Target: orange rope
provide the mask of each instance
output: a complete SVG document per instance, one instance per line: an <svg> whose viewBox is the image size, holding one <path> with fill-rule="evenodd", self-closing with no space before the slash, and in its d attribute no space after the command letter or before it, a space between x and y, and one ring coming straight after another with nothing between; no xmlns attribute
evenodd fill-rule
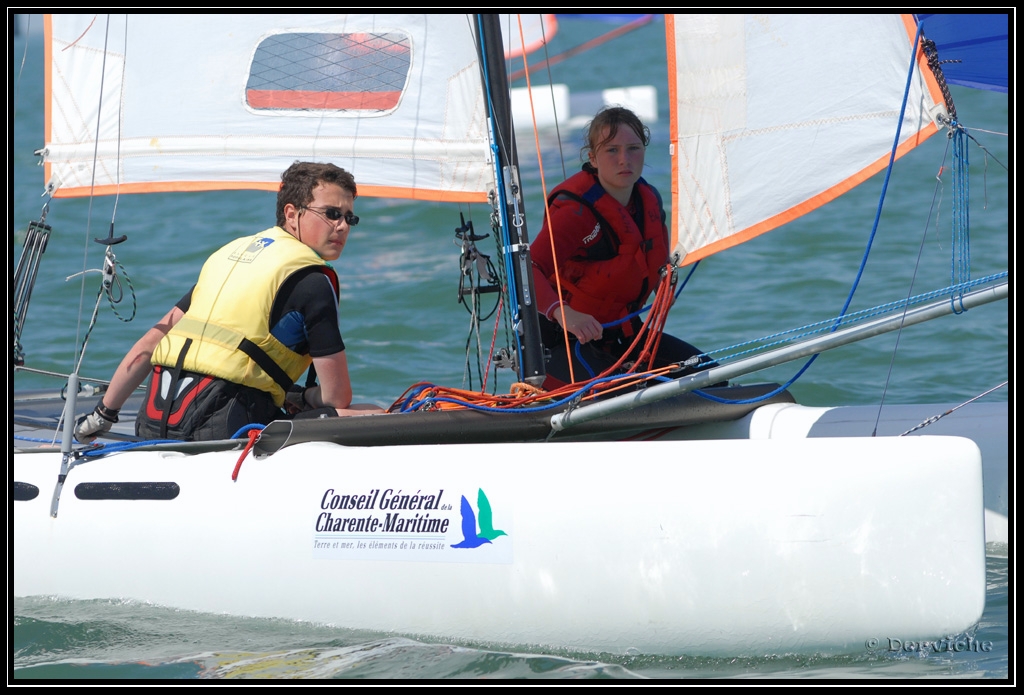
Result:
<svg viewBox="0 0 1024 695"><path fill-rule="evenodd" d="M452 410L480 407L511 410L561 400L592 385L592 389L581 400L587 401L631 388L650 379L668 375L679 367L675 364L658 368L650 368L658 349L668 313L672 305L673 285L672 267L667 264L665 273L657 288L648 317L636 334L628 350L610 367L591 379L566 385L547 392L519 382L510 386L511 394L493 395L421 382L413 385L388 409L391 413L401 408L407 399L413 404L431 399L447 399L444 401L434 400L428 407L434 410ZM614 375L636 351L637 356L631 367L617 378L598 384L594 383ZM424 387L411 401L408 395L420 387Z"/></svg>

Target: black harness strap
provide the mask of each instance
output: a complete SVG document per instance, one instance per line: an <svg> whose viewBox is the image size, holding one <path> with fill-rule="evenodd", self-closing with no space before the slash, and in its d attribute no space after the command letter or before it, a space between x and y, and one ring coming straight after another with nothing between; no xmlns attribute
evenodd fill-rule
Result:
<svg viewBox="0 0 1024 695"><path fill-rule="evenodd" d="M167 428L169 419L175 399L178 384L187 352L193 342L192 338L188 338L184 343L172 372L169 390L164 403L160 426L160 438L164 440L167 436ZM159 384L154 384L154 386L159 393Z"/></svg>
<svg viewBox="0 0 1024 695"><path fill-rule="evenodd" d="M243 338L237 348L247 355L259 366L286 392L292 386L294 382L280 366L263 350L257 345L248 339Z"/></svg>

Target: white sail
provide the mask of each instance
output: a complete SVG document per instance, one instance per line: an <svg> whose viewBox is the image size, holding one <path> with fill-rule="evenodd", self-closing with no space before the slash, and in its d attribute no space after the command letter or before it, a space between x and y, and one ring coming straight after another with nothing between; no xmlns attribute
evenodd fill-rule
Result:
<svg viewBox="0 0 1024 695"><path fill-rule="evenodd" d="M482 202L493 183L476 46L469 15L313 15L48 15L45 27L47 38L45 160L47 182L55 197L113 193L249 188L277 190L280 173L296 159L331 161L356 175L361 195Z"/></svg>
<svg viewBox="0 0 1024 695"><path fill-rule="evenodd" d="M684 265L738 244L777 227L833 199L885 167L892 149L907 80L915 25L910 15L667 15L666 19L673 158L673 239ZM934 77L921 71L923 58L918 54L900 137L900 155L938 131L934 121L945 111Z"/></svg>

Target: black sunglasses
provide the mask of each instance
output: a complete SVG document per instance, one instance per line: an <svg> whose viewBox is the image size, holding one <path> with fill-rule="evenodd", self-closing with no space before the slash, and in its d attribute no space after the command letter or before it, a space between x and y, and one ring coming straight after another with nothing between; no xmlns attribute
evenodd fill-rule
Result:
<svg viewBox="0 0 1024 695"><path fill-rule="evenodd" d="M327 206L322 208L306 207L305 209L309 210L317 214L322 214L328 220L334 222L344 219L350 226L354 226L358 224L360 218L350 211L343 212L339 207Z"/></svg>

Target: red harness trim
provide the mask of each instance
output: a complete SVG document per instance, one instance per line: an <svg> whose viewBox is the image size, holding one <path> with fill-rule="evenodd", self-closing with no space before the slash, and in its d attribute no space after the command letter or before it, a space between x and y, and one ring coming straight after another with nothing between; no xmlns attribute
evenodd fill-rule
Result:
<svg viewBox="0 0 1024 695"><path fill-rule="evenodd" d="M173 411L168 420L168 425L175 426L180 423L188 407L202 390L213 381L213 377L205 376L195 387L190 390L177 409ZM155 365L153 371L150 395L146 402L146 413L149 418L159 421L163 415L163 411L157 407L155 402L160 386L159 382L162 369L161 365ZM168 394L169 399L173 402L173 396Z"/></svg>

